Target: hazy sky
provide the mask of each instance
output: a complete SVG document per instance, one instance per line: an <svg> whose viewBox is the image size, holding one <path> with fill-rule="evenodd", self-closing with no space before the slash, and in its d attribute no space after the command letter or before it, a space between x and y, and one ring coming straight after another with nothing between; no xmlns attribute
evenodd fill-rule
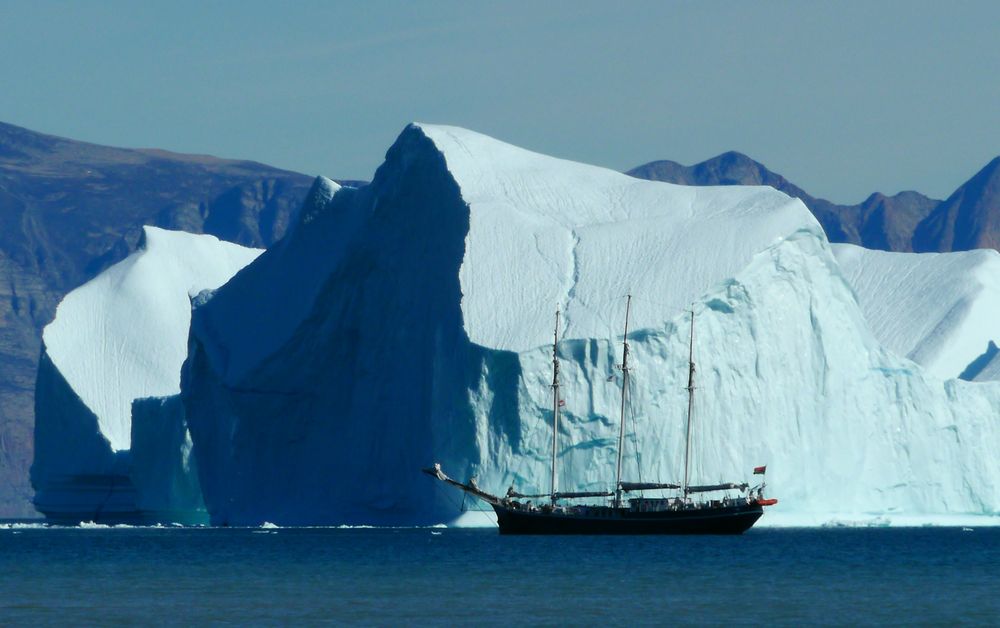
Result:
<svg viewBox="0 0 1000 628"><path fill-rule="evenodd" d="M58 135L110 145L159 148L253 159L299 171L339 178L369 178L398 132L412 120L462 125L534 150L622 170L662 157L690 164L730 149L743 151L817 196L854 203L876 190L889 193L912 188L942 198L1000 153L1000 2L374 2L106 2L6 2L0 3L0 120Z"/></svg>

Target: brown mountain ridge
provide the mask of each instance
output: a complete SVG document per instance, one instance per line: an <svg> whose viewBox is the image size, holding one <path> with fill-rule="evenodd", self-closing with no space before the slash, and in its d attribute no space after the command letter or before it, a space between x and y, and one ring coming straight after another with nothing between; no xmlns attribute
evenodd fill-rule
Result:
<svg viewBox="0 0 1000 628"><path fill-rule="evenodd" d="M267 246L282 236L293 212L297 211L312 182L311 177L253 162L151 150L121 149L68 140L0 123L0 517L34 516L28 474L33 448L34 386L42 328L51 321L60 298L104 268L126 256L134 247L144 224L213 235L248 246Z"/></svg>

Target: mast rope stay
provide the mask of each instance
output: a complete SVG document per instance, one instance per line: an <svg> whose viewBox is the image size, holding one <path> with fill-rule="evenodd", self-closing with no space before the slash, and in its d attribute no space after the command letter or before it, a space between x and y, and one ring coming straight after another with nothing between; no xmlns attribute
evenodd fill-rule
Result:
<svg viewBox="0 0 1000 628"><path fill-rule="evenodd" d="M642 476L641 449L639 445L638 430L634 404L629 404L629 410L631 419L632 433L632 442L635 450L637 469L637 476L640 484L643 483Z"/></svg>
<svg viewBox="0 0 1000 628"><path fill-rule="evenodd" d="M623 352L621 368L623 380L622 385L620 420L620 426L618 439L616 472L614 505L617 509L621 504L621 477L624 441L626 397L628 393L629 383L628 353L629 349L627 338L629 317L632 295L627 295L625 325L623 340Z"/></svg>
<svg viewBox="0 0 1000 628"><path fill-rule="evenodd" d="M560 386L559 379L559 367L558 350L560 311L557 306L555 318L555 326L552 352L553 362L553 379L551 387L553 392L553 411L552 454L550 488L550 495L551 503L555 504L557 497L557 444L559 423L560 405L561 401L559 393Z"/></svg>
<svg viewBox="0 0 1000 628"><path fill-rule="evenodd" d="M689 376L687 388L688 394L688 408L685 435L684 471L682 489L682 496L686 501L689 491L690 450L691 440L691 429L693 409L695 385L695 373L696 369L693 357L694 325L694 309L693 303L690 312L689 361Z"/></svg>

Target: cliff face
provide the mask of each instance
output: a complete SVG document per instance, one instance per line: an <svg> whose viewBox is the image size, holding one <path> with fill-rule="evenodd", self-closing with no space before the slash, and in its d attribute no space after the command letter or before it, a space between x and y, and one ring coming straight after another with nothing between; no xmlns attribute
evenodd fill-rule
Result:
<svg viewBox="0 0 1000 628"><path fill-rule="evenodd" d="M620 358L623 295L631 290L631 414L626 427L624 474L631 480L675 481L683 454L689 319L682 307L695 310L699 390L691 439L693 476L707 483L743 477L757 464L770 463L769 481L783 499L770 516L807 524L880 516L927 520L943 515L993 515L1000 510L1000 463L993 454L1000 439L996 410L1000 384L943 381L885 348L873 332L817 221L802 203L768 187L688 187L644 182L602 169L547 157L462 129L413 124L402 133L368 187L356 189L317 186L291 233L218 290L197 298L180 392L204 501L213 522L223 524L431 524L460 517L459 501L417 471L437 460L454 478L473 478L491 492L546 490L552 441L550 316L560 308L560 393L565 404L558 436L558 486L567 491L609 489L616 458L620 385L614 365Z"/></svg>
<svg viewBox="0 0 1000 628"><path fill-rule="evenodd" d="M312 178L256 163L158 151L111 148L59 138L0 123L0 517L33 516L28 471L33 455L33 400L42 328L51 321L57 304L65 294L131 253L139 240L143 224L212 235L248 246L264 247L282 236L310 186Z"/></svg>
<svg viewBox="0 0 1000 628"><path fill-rule="evenodd" d="M309 199L291 233L194 309L181 393L206 506L216 524L427 524L455 518L457 504L417 471L437 459L462 477L472 473L496 491L544 477L546 435L546 384L550 316L559 306L566 344L567 429L564 479L569 490L607 480L618 388L608 380L615 353L606 336L618 325L623 291L668 296L683 305L741 268L780 234L822 231L802 203L764 186L700 189L639 181L615 172L538 155L462 128L413 125L404 130L367 188L332 190ZM631 313L636 329L661 327L671 307L637 298ZM708 243L720 252L712 256L696 255ZM668 458L653 462L666 478Z"/></svg>

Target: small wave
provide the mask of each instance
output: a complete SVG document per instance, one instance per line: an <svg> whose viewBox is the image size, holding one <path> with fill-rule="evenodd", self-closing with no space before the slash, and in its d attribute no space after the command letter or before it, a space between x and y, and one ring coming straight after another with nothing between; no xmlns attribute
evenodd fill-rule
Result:
<svg viewBox="0 0 1000 628"><path fill-rule="evenodd" d="M1000 516L992 515L966 515L960 514L938 515L909 515L892 513L880 514L839 515L835 513L802 513L768 512L754 528L869 528L892 527L928 527L975 528L1000 526Z"/></svg>
<svg viewBox="0 0 1000 628"><path fill-rule="evenodd" d="M835 519L824 523L819 527L826 528L866 528L891 527L891 521L883 517L874 517L869 519L859 519L855 520Z"/></svg>

